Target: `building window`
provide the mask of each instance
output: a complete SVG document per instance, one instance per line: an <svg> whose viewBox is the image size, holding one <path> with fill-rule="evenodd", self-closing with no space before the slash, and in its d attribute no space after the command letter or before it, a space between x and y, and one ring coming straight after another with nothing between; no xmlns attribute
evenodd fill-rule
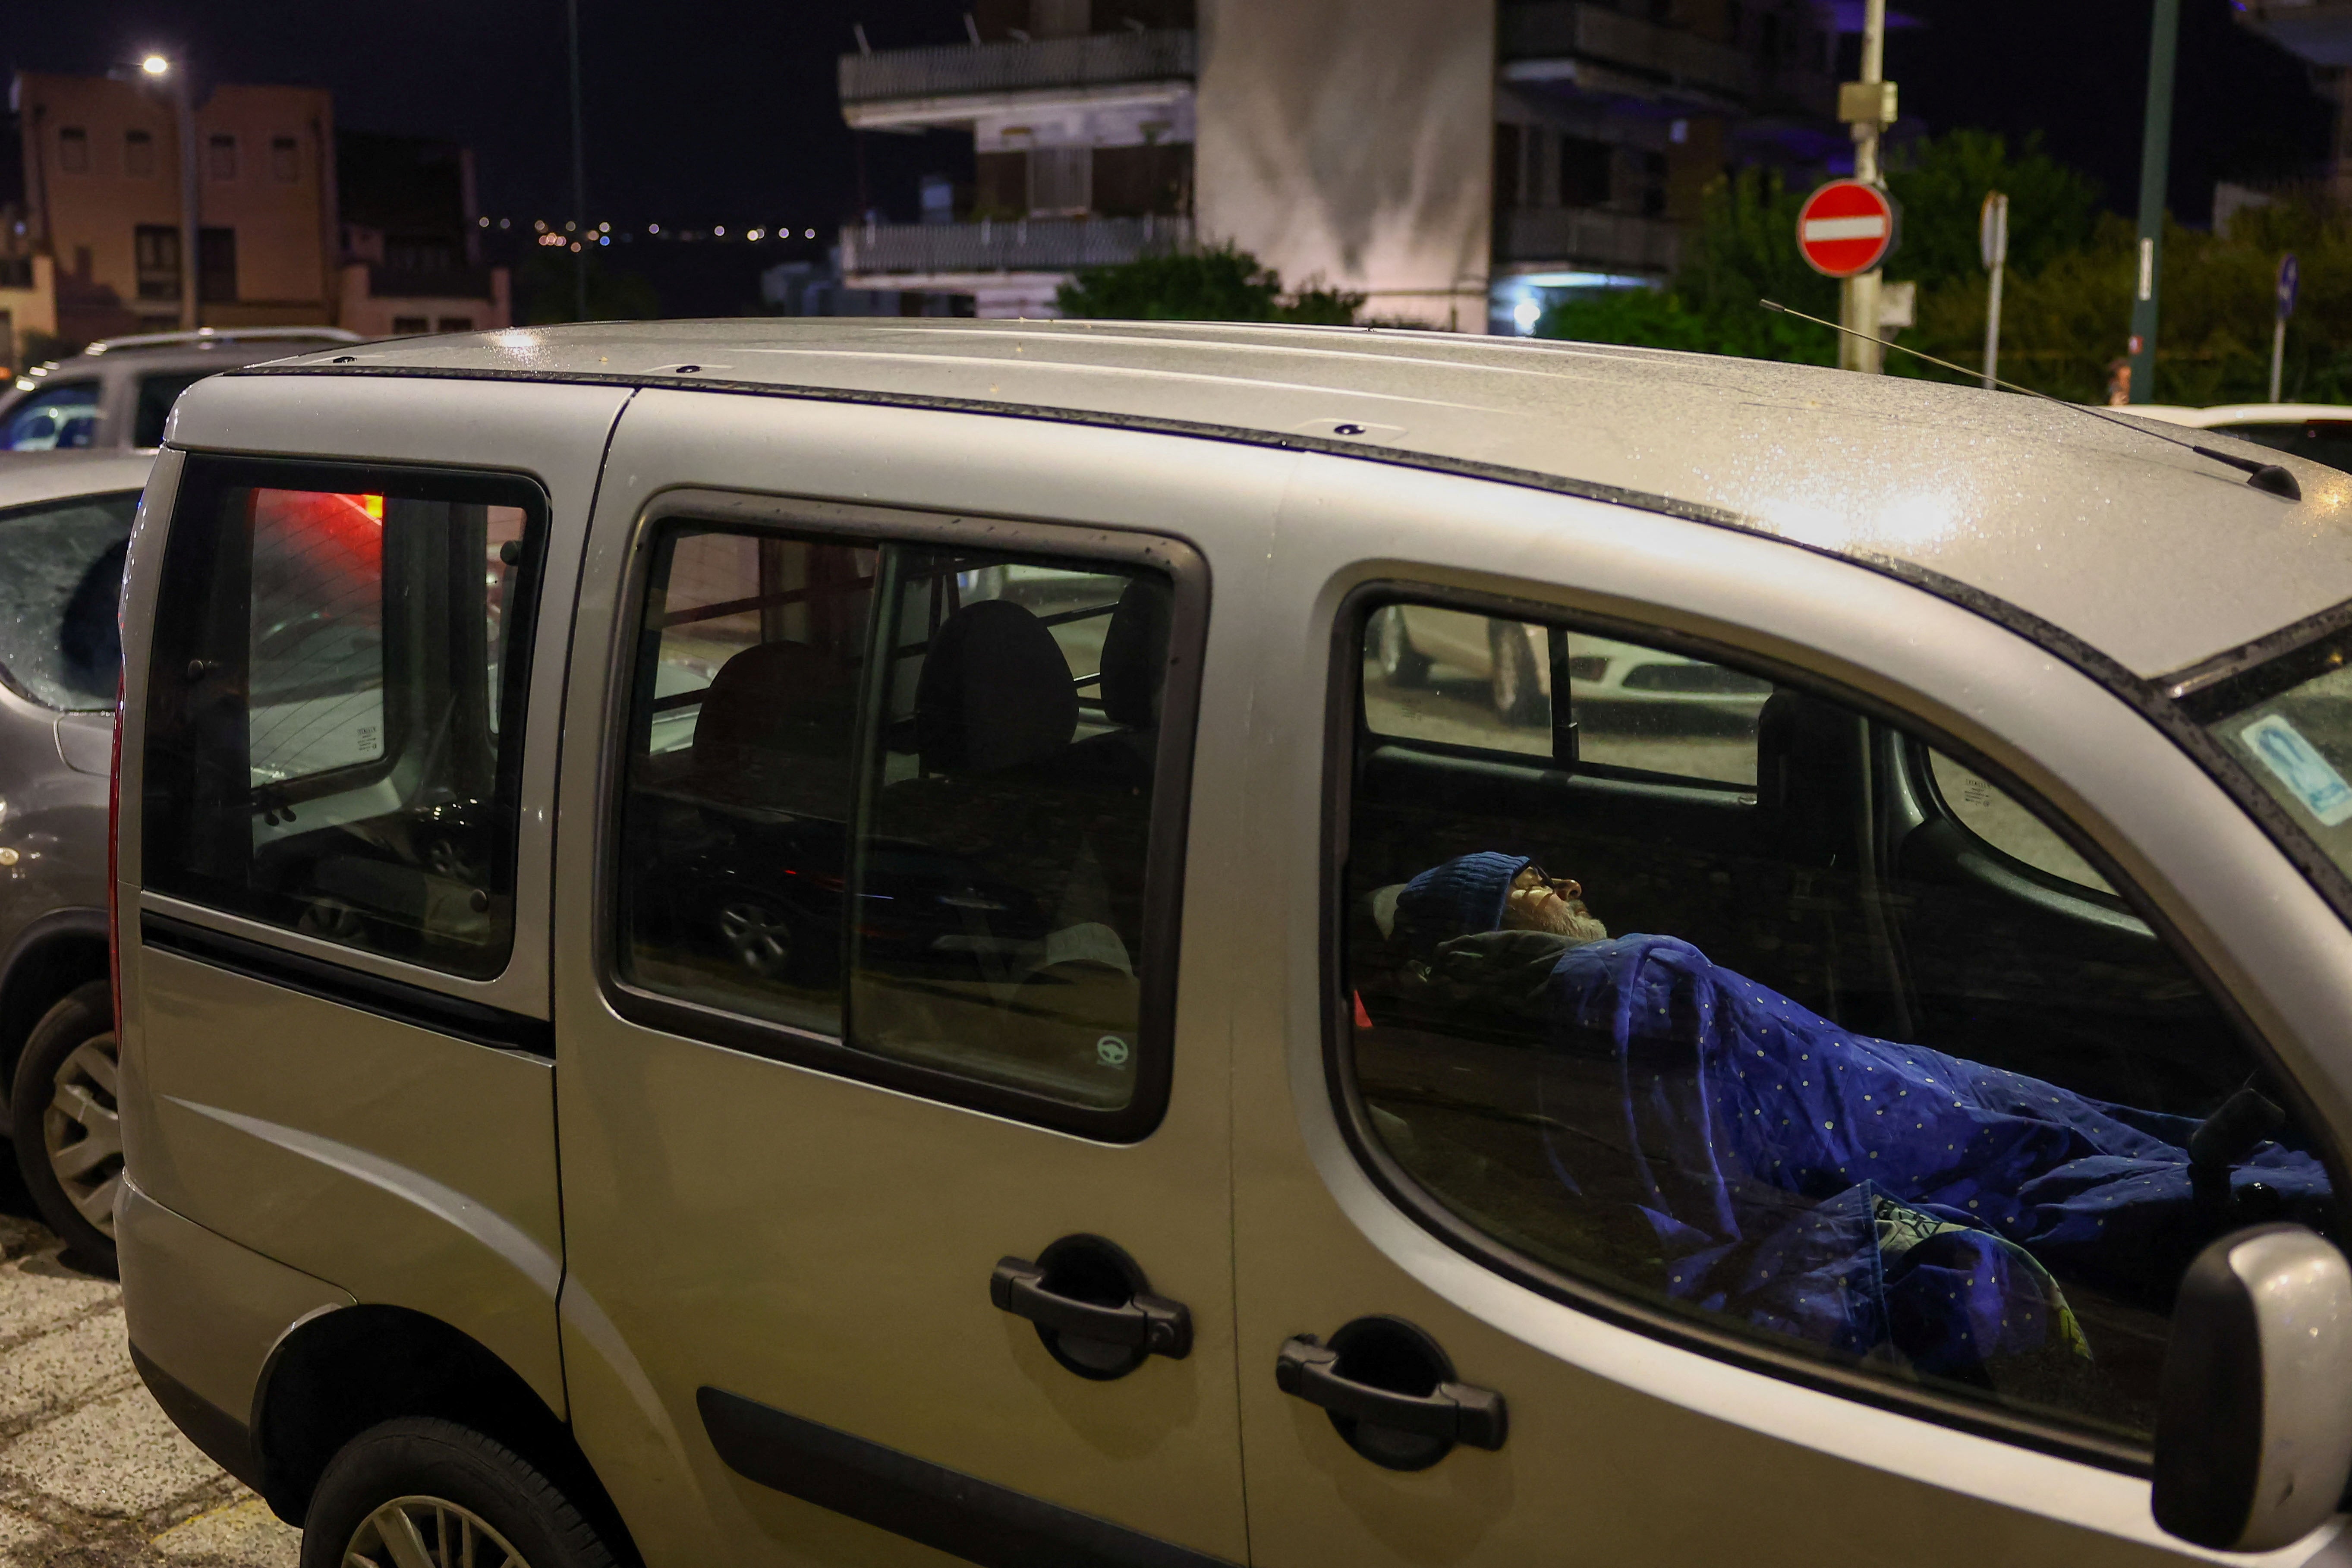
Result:
<svg viewBox="0 0 2352 1568"><path fill-rule="evenodd" d="M1643 194L1643 211L1645 216L1655 217L1664 216L1667 204L1667 160L1663 153L1649 152L1642 154L1645 183Z"/></svg>
<svg viewBox="0 0 2352 1568"><path fill-rule="evenodd" d="M1590 207L1605 205L1611 199L1614 149L1607 143L1574 136L1561 136L1559 142L1559 202L1564 207Z"/></svg>
<svg viewBox="0 0 2352 1568"><path fill-rule="evenodd" d="M138 298L150 300L176 300L181 293L181 237L178 228L170 226L142 225L135 228L134 242Z"/></svg>
<svg viewBox="0 0 2352 1568"><path fill-rule="evenodd" d="M1497 123L1495 129L1493 181L1493 202L1496 210L1513 210L1520 205L1524 136L1520 126L1509 123Z"/></svg>
<svg viewBox="0 0 2352 1568"><path fill-rule="evenodd" d="M1078 216L1088 212L1092 199L1092 147L1051 147L1033 150L1029 156L1029 209L1034 216Z"/></svg>
<svg viewBox="0 0 2352 1568"><path fill-rule="evenodd" d="M125 132L124 153L124 173L131 177L152 177L154 173L154 146L152 132L142 130L130 130Z"/></svg>
<svg viewBox="0 0 2352 1568"><path fill-rule="evenodd" d="M472 318L465 316L445 316L438 319L436 330L444 332L470 332L474 328Z"/></svg>
<svg viewBox="0 0 2352 1568"><path fill-rule="evenodd" d="M213 133L208 139L208 166L211 178L219 181L234 181L238 176L237 146L236 138L231 133Z"/></svg>
<svg viewBox="0 0 2352 1568"><path fill-rule="evenodd" d="M198 232L198 278L200 299L205 303L235 303L237 300L236 230L228 227L206 227Z"/></svg>
<svg viewBox="0 0 2352 1568"><path fill-rule="evenodd" d="M71 174L88 174L89 167L89 138L85 129L79 127L62 127L58 133L58 166L62 172Z"/></svg>
<svg viewBox="0 0 2352 1568"><path fill-rule="evenodd" d="M279 183L293 184L299 180L299 164L298 144L295 138L289 136L274 137L271 143L271 163L273 178Z"/></svg>
<svg viewBox="0 0 2352 1568"><path fill-rule="evenodd" d="M431 328L429 318L423 316L394 316L391 322L391 331L395 335L423 334L429 331Z"/></svg>

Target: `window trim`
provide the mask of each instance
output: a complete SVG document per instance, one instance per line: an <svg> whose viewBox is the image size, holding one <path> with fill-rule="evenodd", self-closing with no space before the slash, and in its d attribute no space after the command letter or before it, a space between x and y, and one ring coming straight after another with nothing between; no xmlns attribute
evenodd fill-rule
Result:
<svg viewBox="0 0 2352 1568"><path fill-rule="evenodd" d="M2106 852L1999 762L1937 727L1876 697L1779 658L1672 628L1536 600L1384 577L1360 583L1342 598L1334 613L1324 717L1324 816L1318 892L1322 1024L1320 1052L1331 1111L1349 1153L1382 1196L1440 1242L1487 1270L1559 1304L1680 1349L1868 1405L2042 1453L2144 1479L2153 1473L2153 1447L2023 1411L1872 1374L1637 1299L1601 1281L1570 1274L1514 1249L1448 1208L1391 1157L1373 1129L1355 1077L1352 998L1347 983L1345 875L1352 827L1355 755L1361 733L1362 643L1371 611L1403 599L1567 627L1726 664L1834 702L1955 758L2014 796L2105 877L2212 1000L2306 1128L2336 1194L2352 1194L2346 1161L2317 1108L2210 966Z"/></svg>
<svg viewBox="0 0 2352 1568"><path fill-rule="evenodd" d="M599 746L593 969L604 1003L632 1025L1107 1143L1132 1143L1151 1135L1165 1116L1172 1082L1187 838L1211 584L1207 563L1189 543L1167 535L1071 523L881 509L683 489L656 495L635 520L615 612ZM1096 1110L931 1066L858 1050L840 1038L636 987L619 970L623 816L640 624L658 543L667 530L680 524L800 538L832 536L868 545L900 543L1049 554L1159 570L1170 578L1174 598L1147 857L1138 1026L1139 1058L1134 1095L1118 1110Z"/></svg>
<svg viewBox="0 0 2352 1568"><path fill-rule="evenodd" d="M446 979L478 984L493 984L513 972L521 911L521 848L529 813L522 797L525 752L532 746L528 721L531 674L554 523L551 502L541 479L522 471L414 463L358 462L190 453L184 460L163 539L163 563L171 563L173 543L183 521L199 517L228 490L250 488L341 494L389 494L405 500L520 508L526 518L519 580L527 585L519 616L510 604L500 607L509 656L500 669L494 801L509 804L514 819L494 865L491 885L508 894L515 912L491 966L477 972L326 940L338 951L395 963ZM143 797L139 805L143 889L196 908L289 935L308 935L251 908L233 907L210 888L159 885L154 875L157 844ZM396 766L400 749L388 734L385 756L269 786L292 804L362 784ZM142 752L152 752L157 732L150 720L159 695L172 685L162 670L171 611L161 605L147 636L146 714L142 722Z"/></svg>

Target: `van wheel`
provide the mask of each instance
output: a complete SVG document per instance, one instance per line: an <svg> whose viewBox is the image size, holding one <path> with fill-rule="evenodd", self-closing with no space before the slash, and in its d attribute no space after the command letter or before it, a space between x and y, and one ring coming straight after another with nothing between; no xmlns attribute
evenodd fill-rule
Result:
<svg viewBox="0 0 2352 1568"><path fill-rule="evenodd" d="M1544 707L1534 655L1524 630L1516 624L1496 624L1490 630L1492 655L1491 692L1495 711L1509 725L1531 725L1543 718Z"/></svg>
<svg viewBox="0 0 2352 1568"><path fill-rule="evenodd" d="M1394 688L1418 687L1426 680L1433 660L1413 647L1402 606L1391 606L1379 613L1374 651L1385 682Z"/></svg>
<svg viewBox="0 0 2352 1568"><path fill-rule="evenodd" d="M11 1086L12 1134L23 1179L42 1216L85 1267L110 1277L116 1272L112 1206L122 1178L123 1158L117 1096L118 1054L110 984L99 980L80 986L52 1006L30 1032Z"/></svg>
<svg viewBox="0 0 2352 1568"><path fill-rule="evenodd" d="M351 1440L331 1459L311 1497L301 1540L300 1568L407 1568L414 1563L478 1568L614 1568L616 1560L591 1524L551 1479L526 1459L489 1436L437 1417L403 1417L372 1427Z"/></svg>

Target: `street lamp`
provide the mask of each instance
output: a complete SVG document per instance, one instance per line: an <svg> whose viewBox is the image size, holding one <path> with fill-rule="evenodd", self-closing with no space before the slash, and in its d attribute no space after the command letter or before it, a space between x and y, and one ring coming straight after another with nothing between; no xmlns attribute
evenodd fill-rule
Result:
<svg viewBox="0 0 2352 1568"><path fill-rule="evenodd" d="M175 68L173 60L158 53L148 53L140 61L140 70L152 80L166 81L174 100L181 171L181 206L179 229L181 316L183 329L194 330L200 322L196 255L199 232L197 163L191 94L185 68Z"/></svg>

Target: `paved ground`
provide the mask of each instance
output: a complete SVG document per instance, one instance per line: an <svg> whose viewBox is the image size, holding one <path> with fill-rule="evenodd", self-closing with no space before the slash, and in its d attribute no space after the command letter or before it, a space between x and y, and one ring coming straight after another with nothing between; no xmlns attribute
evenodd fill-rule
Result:
<svg viewBox="0 0 2352 1568"><path fill-rule="evenodd" d="M0 1194L0 1568L294 1568L299 1536L178 1434L139 1381L128 1356L119 1290L112 1282L83 1274L60 1258L57 1239L36 1221L20 1216L21 1195Z"/></svg>

